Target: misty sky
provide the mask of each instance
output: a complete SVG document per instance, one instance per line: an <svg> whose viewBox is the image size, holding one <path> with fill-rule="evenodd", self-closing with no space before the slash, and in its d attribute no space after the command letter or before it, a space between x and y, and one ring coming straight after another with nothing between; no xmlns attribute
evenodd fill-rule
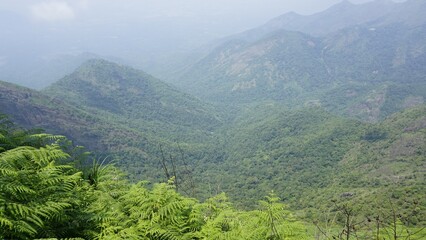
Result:
<svg viewBox="0 0 426 240"><path fill-rule="evenodd" d="M19 14L36 23L53 23L68 24L73 21L85 21L128 22L151 21L166 18L184 18L193 20L201 24L206 24L206 30L210 30L214 34L222 35L231 33L254 27L261 24L274 17L290 11L294 11L301 14L310 14L321 11L343 0L2 0L0 3L0 10L7 10ZM354 3L364 3L372 0L350 0ZM229 23L222 27L223 22ZM215 25L221 26L215 29Z"/></svg>
<svg viewBox="0 0 426 240"><path fill-rule="evenodd" d="M13 63L16 67L16 72L29 61L38 61L52 55L62 54L75 55L82 53L92 53L102 56L109 56L131 61L138 66L147 67L169 59L173 55L185 54L193 49L220 38L262 25L269 20L291 11L306 15L322 11L343 0L0 0L0 70L14 69ZM372 0L349 0L356 4L368 2ZM34 67L35 63L27 63Z"/></svg>

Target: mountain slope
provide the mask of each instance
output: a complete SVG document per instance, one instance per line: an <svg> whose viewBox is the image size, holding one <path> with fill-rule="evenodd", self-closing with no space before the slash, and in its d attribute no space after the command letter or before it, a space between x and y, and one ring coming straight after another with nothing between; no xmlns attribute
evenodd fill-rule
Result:
<svg viewBox="0 0 426 240"><path fill-rule="evenodd" d="M289 106L318 105L326 106L330 111L359 118L368 121L376 121L404 108L404 103L414 99L420 103L424 103L426 88L426 71L424 67L426 60L426 24L412 28L400 23L380 26L367 24L347 28L320 38L297 32L280 31L252 43L236 40L228 42L217 48L187 71L179 80L181 88L204 99L224 103L249 103L261 100L278 100ZM403 89L404 95L392 95L395 89ZM343 104L339 104L329 99L343 99ZM373 94L374 106L369 106Z"/></svg>
<svg viewBox="0 0 426 240"><path fill-rule="evenodd" d="M9 115L13 121L26 128L41 128L55 134L64 134L74 140L78 140L78 144L83 144L91 149L102 151L105 150L105 145L99 139L99 130L110 127L98 117L73 106L59 99L51 98L37 91L4 82L0 82L0 111L4 114Z"/></svg>
<svg viewBox="0 0 426 240"><path fill-rule="evenodd" d="M376 26L380 26L398 23L403 23L411 27L415 27L426 23L426 18L423 13L426 7L424 1L418 0L409 0L403 3L396 3L391 0L377 0L360 4L352 4L349 0L344 0L336 4L325 10L311 15L301 15L294 12L289 12L277 17L258 27L225 38L218 42L233 40L241 40L251 42L259 40L265 36L274 32L283 30L292 31L296 31L315 36L325 36L331 33L353 26L367 24Z"/></svg>
<svg viewBox="0 0 426 240"><path fill-rule="evenodd" d="M165 179L160 164L162 157L170 171L177 168L179 183L183 185L185 177L191 176L195 185L196 196L203 198L225 191L238 202L238 207L251 208L254 201L273 189L293 209L298 209L307 217L311 219L329 208L330 199L341 199L341 195L351 195L353 203L372 207L372 199L385 199L390 196L397 201L417 201L424 207L424 185L425 128L426 105L422 105L391 116L381 123L371 124L336 116L319 107L311 107L291 110L276 102L261 103L254 106L248 106L235 114L236 118L228 124L215 128L213 133L199 128L182 128L182 132L177 132L175 126L163 122L127 117L124 111L117 114L105 109L78 103L74 106L66 102L66 97L49 97L39 92L5 83L0 83L0 106L3 112L11 115L13 119L32 127L43 127L71 137L78 143L87 143L103 155L119 160L118 164L129 172L131 177L152 180ZM97 61L96 64L111 64ZM425 221L419 217L418 222Z"/></svg>
<svg viewBox="0 0 426 240"><path fill-rule="evenodd" d="M164 177L160 163L162 156L158 149L162 148L166 156L182 151L186 156L188 161L203 160L206 156L202 150L211 136L211 132L221 124L219 114L210 106L202 103L194 98L179 92L146 74L139 71L101 60L92 60L82 66L75 72L43 92L39 92L2 82L0 86L1 112L8 115L19 124L29 128L43 128L52 133L65 135L79 144L86 146L98 156L108 156L109 160L113 160L129 172L132 178L138 178L142 177L149 180L157 180Z"/></svg>
<svg viewBox="0 0 426 240"><path fill-rule="evenodd" d="M181 81L178 76L183 74L187 70L190 65L195 63L214 49L234 42L243 42L247 44L253 43L262 39L267 36L283 30L290 31L296 31L315 36L323 36L336 31L349 27L373 21L377 21L385 16L393 16L378 22L382 23L385 22L388 24L400 21L394 16L402 16L406 11L412 14L422 14L421 10L414 11L410 10L401 10L402 4L395 3L390 0L378 0L361 4L353 4L346 0L325 10L325 11L310 15L301 15L294 12L290 12L277 17L258 27L239 33L213 41L210 43L195 49L181 57L170 60L165 60L168 64L154 70L155 75L164 79L185 89L186 85L182 86ZM420 18L418 19L426 23L426 19Z"/></svg>
<svg viewBox="0 0 426 240"><path fill-rule="evenodd" d="M212 114L214 112L213 108L186 94L182 93L149 75L144 72L103 60L90 60L81 66L73 73L53 84L42 92L50 96L56 98L64 99L74 105L94 111L100 111L107 114L118 114L128 119L154 121L194 128L212 128L219 123L218 117Z"/></svg>

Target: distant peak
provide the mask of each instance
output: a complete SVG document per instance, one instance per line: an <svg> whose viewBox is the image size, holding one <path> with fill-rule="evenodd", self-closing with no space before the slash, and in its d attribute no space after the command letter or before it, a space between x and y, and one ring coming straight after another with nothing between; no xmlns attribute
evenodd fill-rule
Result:
<svg viewBox="0 0 426 240"><path fill-rule="evenodd" d="M97 68L102 67L106 67L119 66L119 64L113 62L100 58L94 58L86 61L79 67L82 68L92 68L96 67Z"/></svg>
<svg viewBox="0 0 426 240"><path fill-rule="evenodd" d="M273 19L271 20L274 21L289 21L304 16L293 11L289 11L291 12L288 12L280 16Z"/></svg>
<svg viewBox="0 0 426 240"><path fill-rule="evenodd" d="M351 8L355 6L355 4L354 4L348 0L342 0L342 1L334 5L329 9L334 11L338 10L341 10Z"/></svg>
<svg viewBox="0 0 426 240"><path fill-rule="evenodd" d="M112 64L112 62L110 62L104 59L100 58L94 58L87 60L83 65L101 64Z"/></svg>
<svg viewBox="0 0 426 240"><path fill-rule="evenodd" d="M373 1L357 4L358 5L391 5L397 3L392 0L373 0Z"/></svg>
<svg viewBox="0 0 426 240"><path fill-rule="evenodd" d="M291 11L287 13L284 15L293 16L301 16L301 15L293 11Z"/></svg>

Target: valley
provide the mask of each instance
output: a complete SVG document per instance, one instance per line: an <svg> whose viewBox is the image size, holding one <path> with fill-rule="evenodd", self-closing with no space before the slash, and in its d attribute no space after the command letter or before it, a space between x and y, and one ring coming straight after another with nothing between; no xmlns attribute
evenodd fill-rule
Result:
<svg viewBox="0 0 426 240"><path fill-rule="evenodd" d="M42 235L43 220L54 226L56 212L65 211L64 220L73 208L82 222L87 221L87 230L76 221L67 228L62 221L57 221L58 227L70 230L63 237L110 239L164 239L266 239L329 239L370 239L391 234L408 239L423 239L426 220L426 44L426 19L420 12L426 9L426 4L419 0L411 0L401 3L377 0L369 3L357 5L344 1L322 12L307 16L290 13L277 17L259 27L215 41L206 50L204 56L165 68L162 79L119 61L107 60L91 54L65 61L66 74L43 89L37 90L0 80L0 87L0 179L5 187L1 187L0 203L27 201L25 194L34 194L25 187L8 187L8 182L21 173L12 173L12 166L20 169L19 159L7 154L45 156L24 151L46 151L52 165L68 164L72 170L62 172L63 193L52 191L53 197L64 201L63 205L34 212L28 227L17 218L8 218L9 214L25 218L31 210L0 210L0 226L10 230L0 231L0 238L9 238L15 232L23 232L18 238L59 236L54 227ZM276 211L277 228L262 215ZM156 213L154 201L164 198L166 208ZM257 224L249 218L265 223L265 229L250 231ZM67 194L78 196L72 201L65 201ZM44 173L44 164L41 168L31 173ZM294 234L285 232L287 224ZM63 71L59 66L54 76Z"/></svg>

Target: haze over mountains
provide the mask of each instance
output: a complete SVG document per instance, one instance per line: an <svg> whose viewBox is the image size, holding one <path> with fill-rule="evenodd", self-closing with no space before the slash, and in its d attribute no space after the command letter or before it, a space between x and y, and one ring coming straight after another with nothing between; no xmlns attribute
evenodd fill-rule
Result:
<svg viewBox="0 0 426 240"><path fill-rule="evenodd" d="M226 3L223 7L215 6L208 8L212 4L203 3L203 12L196 12L187 6L168 2L164 3L158 2L157 10L159 16L149 16L150 6L136 1L123 4L113 3L105 4L101 1L71 1L64 5L64 9L68 9L73 15L69 16L65 14L57 21L35 18L31 8L38 6L36 0L23 2L29 7L22 9L15 9L7 6L20 5L19 1L3 2L0 6L5 5L0 16L2 43L0 47L0 78L33 88L40 89L47 86L61 77L72 72L77 66L87 60L87 53L134 66L163 79L163 76L171 77L176 76L175 71L194 61L194 47L204 46L215 39L258 25L274 16L287 11L285 5L293 5L293 9L297 10L305 14L321 10L340 0L312 1L307 5L298 1L283 2L274 0L267 0L275 3L267 4L250 9L254 2L245 2L243 6L238 2ZM347 22L339 19L328 18L333 22ZM55 4L50 5L44 10L55 9ZM196 51L195 56L200 57L200 52ZM208 52L202 51L201 57ZM233 8L238 12L229 12ZM221 5L217 0L215 5ZM191 53L189 59L185 56ZM120 11L127 11L121 15ZM34 80L29 80L29 75Z"/></svg>
<svg viewBox="0 0 426 240"><path fill-rule="evenodd" d="M12 71L34 68L31 74L23 73L29 81L42 78L47 80L36 87L46 87L39 91L0 81L0 112L9 115L14 122L27 128L43 128L52 133L65 135L78 144L84 145L99 158L107 156L128 173L131 180L146 179L153 182L168 180L167 168L177 170L176 179L182 184L181 191L191 190L188 182L197 183L193 196L202 199L225 191L243 208L251 208L253 202L273 190L288 204L306 218L320 215L320 211L330 206L330 199L350 195L352 200L369 204L375 199L386 199L390 193L403 206L409 201L417 201L420 206L425 206L426 106L426 14L426 2L421 0L409 0L403 3L381 0L359 5L344 1L322 12L307 16L291 13L280 16L259 27L212 42L208 45L156 66L138 70L124 63L135 63L133 59L123 59L112 56L105 60L94 53L48 59L42 64L19 66L20 60L29 49L22 49L22 56L18 52L14 68L5 61L0 70L2 80L9 81L17 76ZM411 224L425 224L426 218L407 219ZM164 79L154 77L159 68ZM141 54L129 45L132 54Z"/></svg>
<svg viewBox="0 0 426 240"><path fill-rule="evenodd" d="M420 13L426 6L424 1L409 1L399 4L388 1L377 1L361 5L354 5L345 1L321 13L309 16L298 16L293 19L294 13L290 13L275 19L260 27L229 38L217 47L209 54L184 72L182 76L174 81L181 89L211 101L253 102L261 100L277 100L292 106L301 106L312 103L322 105L333 111L337 108L340 113L358 117L365 120L375 121L391 113L399 110L412 99L417 99L421 104L424 100L425 70L422 64L425 60L425 28L426 18ZM337 98L340 106L333 105ZM374 9L381 9L380 14L376 13ZM396 91L404 95L391 94ZM332 22L340 23L333 27Z"/></svg>
<svg viewBox="0 0 426 240"><path fill-rule="evenodd" d="M2 36L0 48L0 79L7 79L26 86L39 89L63 76L72 72L77 66L70 70L67 61L56 72L49 65L60 62L62 58L73 58L81 64L85 60L79 55L87 53L123 60L128 64L147 70L164 68L169 60L177 55L185 54L196 46L207 43L212 40L253 27L289 9L304 9L309 12L318 11L338 0L329 0L304 6L296 1L283 3L277 0L265 0L261 6L255 1L235 0L231 2L220 0L173 2L167 0L149 1L129 1L123 2L95 0L56 0L52 1L36 0L0 1L0 35ZM52 74L44 74L46 69ZM32 76L33 81L28 80L28 76Z"/></svg>

